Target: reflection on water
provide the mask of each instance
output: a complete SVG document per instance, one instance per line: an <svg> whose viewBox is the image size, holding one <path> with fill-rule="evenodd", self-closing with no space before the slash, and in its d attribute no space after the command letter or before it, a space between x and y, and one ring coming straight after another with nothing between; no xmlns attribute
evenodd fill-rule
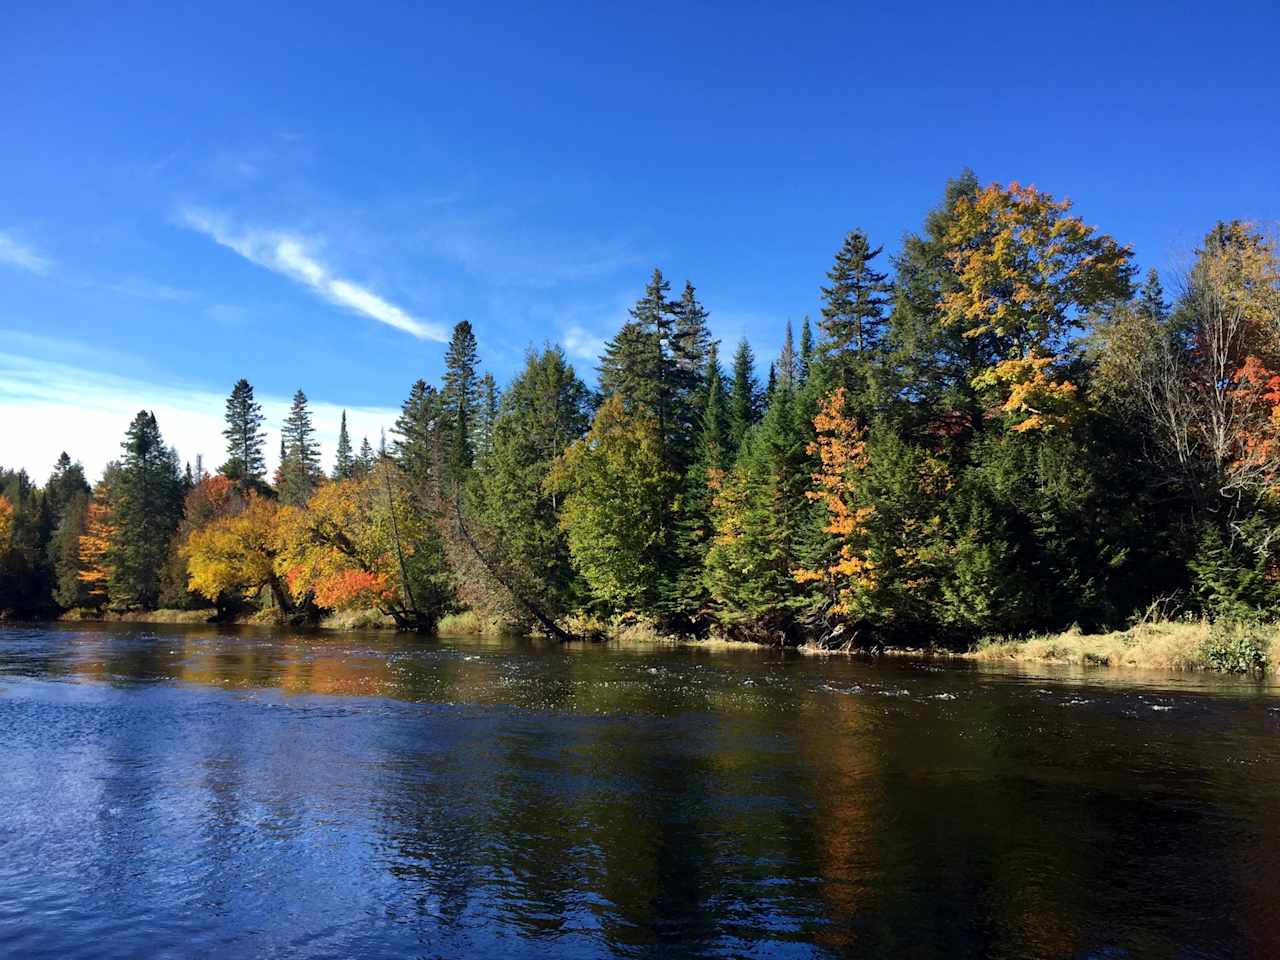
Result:
<svg viewBox="0 0 1280 960"><path fill-rule="evenodd" d="M1275 957L1280 949L1280 698L1272 687L1206 677L988 672L920 664L868 664L756 651L555 647L526 641L458 639L431 643L391 636L77 626L0 629L0 955L28 957L241 956L310 957L500 956Z"/></svg>

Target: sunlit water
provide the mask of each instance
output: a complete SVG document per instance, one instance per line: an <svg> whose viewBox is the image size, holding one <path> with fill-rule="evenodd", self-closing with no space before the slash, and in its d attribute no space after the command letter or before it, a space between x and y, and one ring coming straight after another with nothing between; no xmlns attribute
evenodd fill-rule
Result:
<svg viewBox="0 0 1280 960"><path fill-rule="evenodd" d="M816 957L1280 957L1280 689L1240 680L1110 673L988 672L962 667L823 660L759 651L551 646L529 642L160 628L0 628L0 956L19 957Z"/></svg>

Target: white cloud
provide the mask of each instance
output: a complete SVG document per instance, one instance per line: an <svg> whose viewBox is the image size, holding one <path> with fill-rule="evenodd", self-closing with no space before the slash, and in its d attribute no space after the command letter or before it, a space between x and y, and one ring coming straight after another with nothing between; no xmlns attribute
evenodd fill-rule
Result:
<svg viewBox="0 0 1280 960"><path fill-rule="evenodd" d="M226 395L211 391L153 384L43 359L0 353L0 419L5 425L0 465L24 469L41 483L63 449L83 463L90 478L98 477L105 463L120 456L120 444L131 419L141 409L154 411L166 442L176 447L182 460L194 464L198 453L211 473L225 458L225 441L222 434ZM347 407L348 427L355 448L365 436L376 449L382 428L390 429L398 413L394 408ZM326 467L331 467L343 407L330 402L312 400L309 405ZM268 435L266 446L268 469L273 471L278 455L280 426L289 409L291 398L260 396Z"/></svg>
<svg viewBox="0 0 1280 960"><path fill-rule="evenodd" d="M34 273L41 274L45 273L51 265L51 261L37 253L31 248L20 243L9 233L0 230L0 262L16 266Z"/></svg>
<svg viewBox="0 0 1280 960"><path fill-rule="evenodd" d="M580 326L573 326L564 331L563 340L565 350L570 357L594 362L603 354L606 345L604 340Z"/></svg>
<svg viewBox="0 0 1280 960"><path fill-rule="evenodd" d="M252 262L298 281L331 302L422 339L447 342L450 334L443 326L418 319L363 286L336 276L309 252L304 238L289 232L231 228L222 217L194 208L181 211L182 223Z"/></svg>

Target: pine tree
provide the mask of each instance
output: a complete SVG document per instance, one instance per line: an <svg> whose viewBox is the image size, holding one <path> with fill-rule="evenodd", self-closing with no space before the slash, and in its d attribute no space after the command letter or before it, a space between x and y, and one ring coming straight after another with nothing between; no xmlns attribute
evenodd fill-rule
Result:
<svg viewBox="0 0 1280 960"><path fill-rule="evenodd" d="M109 554L112 568L109 583L110 604L116 608L154 608L159 597L160 578L167 556L169 543L181 520L183 500L182 483L176 452L164 445L154 413L140 410L127 431L119 475L113 489L112 518L117 533L112 539Z"/></svg>
<svg viewBox="0 0 1280 960"><path fill-rule="evenodd" d="M335 463L333 474L333 480L344 480L349 479L353 476L354 462L349 434L348 432L346 411L343 410L341 417L335 457Z"/></svg>
<svg viewBox="0 0 1280 960"><path fill-rule="evenodd" d="M862 353L870 350L880 342L883 332L885 307L889 304L892 287L887 275L872 269L871 262L882 252L880 247L872 248L862 230L854 230L847 235L837 253L833 267L827 275L831 282L831 286L821 288L824 304L819 325L823 335L821 349L825 357L837 357L850 351Z"/></svg>
<svg viewBox="0 0 1280 960"><path fill-rule="evenodd" d="M459 480L471 466L474 460L473 433L480 403L480 387L478 374L477 344L470 322L464 320L456 325L446 354L442 396L448 448L447 473L449 479Z"/></svg>
<svg viewBox="0 0 1280 960"><path fill-rule="evenodd" d="M738 345L733 362L733 381L729 397L729 436L731 449L735 456L748 430L759 417L759 387L754 375L754 357L747 341L744 337Z"/></svg>
<svg viewBox="0 0 1280 960"><path fill-rule="evenodd" d="M280 499L286 505L305 506L321 478L319 446L314 439L314 430L306 396L301 389L295 393L289 414L282 428L282 445L285 455L282 465Z"/></svg>
<svg viewBox="0 0 1280 960"><path fill-rule="evenodd" d="M219 469L222 474L234 480L252 482L261 480L265 473L265 463L263 452L265 437L262 427L265 419L261 412L261 406L255 401L253 388L246 379L240 379L235 385L226 402L225 420L227 425L222 434L227 440L227 462Z"/></svg>

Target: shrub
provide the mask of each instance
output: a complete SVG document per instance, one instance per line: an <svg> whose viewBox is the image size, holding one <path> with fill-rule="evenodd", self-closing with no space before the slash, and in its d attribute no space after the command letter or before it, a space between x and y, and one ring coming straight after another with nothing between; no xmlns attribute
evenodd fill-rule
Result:
<svg viewBox="0 0 1280 960"><path fill-rule="evenodd" d="M1258 622L1218 621L1211 625L1209 632L1201 647L1201 655L1208 666L1220 671L1234 673L1262 673L1268 668L1269 637L1266 628Z"/></svg>

